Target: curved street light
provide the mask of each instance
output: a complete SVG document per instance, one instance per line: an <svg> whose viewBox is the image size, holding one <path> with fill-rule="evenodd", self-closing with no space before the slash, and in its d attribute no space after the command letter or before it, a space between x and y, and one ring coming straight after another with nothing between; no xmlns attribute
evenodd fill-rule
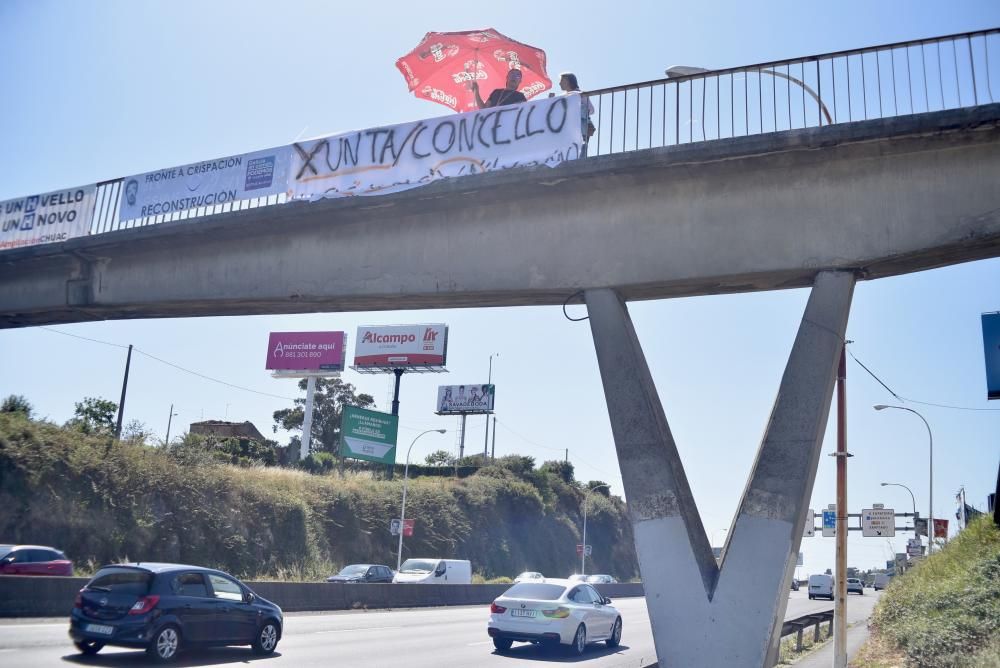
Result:
<svg viewBox="0 0 1000 668"><path fill-rule="evenodd" d="M927 430L929 438L929 505L928 528L928 556L933 550L935 534L933 507L933 436L927 420L917 411L907 407L892 405L880 405L872 406L877 412L889 408L907 411L916 415L923 421Z"/></svg>
<svg viewBox="0 0 1000 668"><path fill-rule="evenodd" d="M885 486L899 486L907 490L910 494L913 507L914 523L914 530L916 533L916 511L915 498L911 489L907 486L903 484L899 483L881 482L880 485L884 487Z"/></svg>
<svg viewBox="0 0 1000 668"><path fill-rule="evenodd" d="M583 529L582 540L581 563L581 574L586 574L585 565L586 551L587 545L586 541L587 523L587 509L590 493L597 489L604 487L610 489L610 484L601 484L588 489L585 495L583 510Z"/></svg>
<svg viewBox="0 0 1000 668"><path fill-rule="evenodd" d="M815 100L826 119L828 125L832 125L833 121L830 112L817 93L809 86L798 78L780 72L773 69L757 69L759 73L766 74L792 82L799 86ZM706 68L691 66L678 65L669 67L665 71L667 78L680 78L708 74L713 71ZM704 114L704 98L703 100L703 116ZM704 119L702 123L704 132Z"/></svg>
<svg viewBox="0 0 1000 668"><path fill-rule="evenodd" d="M405 524L405 512L407 492L408 469L411 450L413 446L419 438L426 434L435 432L442 434L446 433L447 429L432 429L419 433L413 440L408 448L405 462L403 486L402 505L399 532L397 559L397 573L401 565L401 555L403 540L403 528Z"/></svg>

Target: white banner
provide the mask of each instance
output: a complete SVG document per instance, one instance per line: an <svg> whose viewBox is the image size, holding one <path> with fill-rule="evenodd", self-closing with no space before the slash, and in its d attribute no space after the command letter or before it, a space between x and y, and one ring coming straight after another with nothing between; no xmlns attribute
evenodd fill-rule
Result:
<svg viewBox="0 0 1000 668"><path fill-rule="evenodd" d="M0 250L62 241L89 233L95 206L96 184L5 201L0 204Z"/></svg>
<svg viewBox="0 0 1000 668"><path fill-rule="evenodd" d="M460 413L473 414L489 413L494 410L495 386L491 384L483 384L479 385L462 385L438 386L437 413L442 414Z"/></svg>
<svg viewBox="0 0 1000 668"><path fill-rule="evenodd" d="M294 144L289 173L289 197L307 199L393 193L423 185L440 179L525 166L555 166L566 160L578 158L582 142L579 95L568 95L403 124L347 133Z"/></svg>
<svg viewBox="0 0 1000 668"><path fill-rule="evenodd" d="M177 212L195 208L212 206L245 199L263 197L283 192L287 189L289 159L292 147L286 146L272 149L211 160L130 176L125 179L120 208L120 220L127 220Z"/></svg>
<svg viewBox="0 0 1000 668"><path fill-rule="evenodd" d="M443 324L358 327L354 363L356 367L368 367L403 368L409 366L442 366L446 365L447 341L447 326Z"/></svg>

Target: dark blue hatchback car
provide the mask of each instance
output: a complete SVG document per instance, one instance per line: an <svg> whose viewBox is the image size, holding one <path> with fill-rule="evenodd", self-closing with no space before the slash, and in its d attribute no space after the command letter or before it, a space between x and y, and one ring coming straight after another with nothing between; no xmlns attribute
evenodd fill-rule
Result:
<svg viewBox="0 0 1000 668"><path fill-rule="evenodd" d="M256 654L271 654L282 636L283 615L279 606L258 596L244 584L224 572L195 566L155 563L105 565L78 594L71 616L69 634L77 648L84 654L94 654L107 645L146 649L151 659L161 663L173 660L183 648L197 646L251 645Z"/></svg>

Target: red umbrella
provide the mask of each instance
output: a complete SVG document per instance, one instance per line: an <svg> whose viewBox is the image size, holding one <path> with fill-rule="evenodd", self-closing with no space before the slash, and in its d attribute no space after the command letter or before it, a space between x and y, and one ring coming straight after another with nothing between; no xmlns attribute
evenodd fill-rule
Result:
<svg viewBox="0 0 1000 668"><path fill-rule="evenodd" d="M416 48L396 61L396 65L407 81L409 89L418 97L443 104L454 111L463 112L477 109L474 95L469 86L474 81L478 82L481 95L485 100L493 89L504 88L507 72L512 69L521 69L523 78L519 89L528 99L550 88L552 84L545 71L546 57L543 50L516 41L491 28L477 31L427 33Z"/></svg>

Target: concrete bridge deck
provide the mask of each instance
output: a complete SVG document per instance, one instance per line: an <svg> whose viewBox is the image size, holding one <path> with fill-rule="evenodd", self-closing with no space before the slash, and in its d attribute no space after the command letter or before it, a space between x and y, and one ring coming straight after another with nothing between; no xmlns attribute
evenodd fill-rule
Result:
<svg viewBox="0 0 1000 668"><path fill-rule="evenodd" d="M557 304L583 288L612 288L628 300L809 286L820 270L855 270L862 281L1000 255L1000 103L976 107L629 152L577 161L555 168L520 169L456 179L394 195L278 205L80 238L63 243L0 253L0 328L130 318Z"/></svg>

